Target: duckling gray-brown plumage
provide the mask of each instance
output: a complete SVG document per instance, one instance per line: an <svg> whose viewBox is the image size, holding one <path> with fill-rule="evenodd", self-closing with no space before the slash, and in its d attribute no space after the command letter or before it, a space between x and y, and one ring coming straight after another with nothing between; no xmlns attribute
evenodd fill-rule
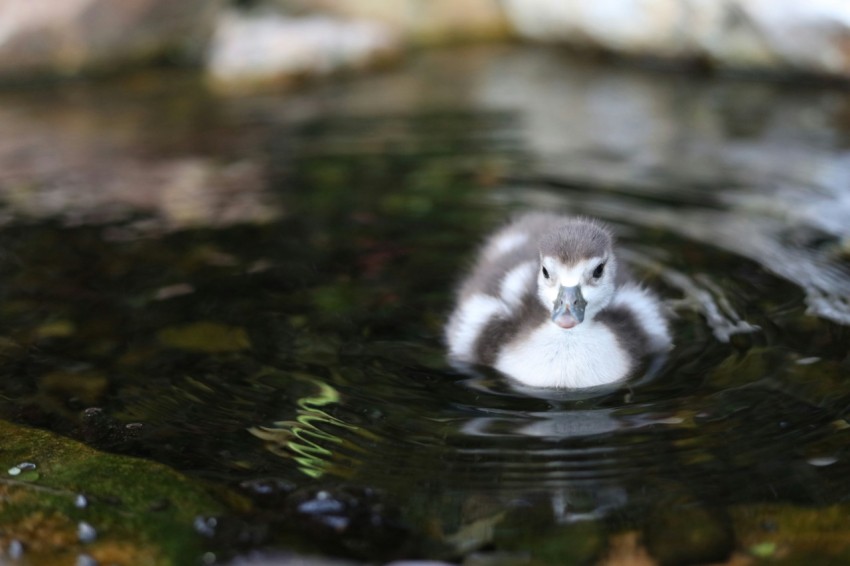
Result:
<svg viewBox="0 0 850 566"><path fill-rule="evenodd" d="M450 357L459 361L489 365L525 385L540 387L580 388L608 384L626 379L647 355L664 351L672 347L668 323L659 299L649 291L628 280L619 270L611 231L597 221L545 213L528 213L488 237L471 271L458 290L456 306L445 328Z"/></svg>

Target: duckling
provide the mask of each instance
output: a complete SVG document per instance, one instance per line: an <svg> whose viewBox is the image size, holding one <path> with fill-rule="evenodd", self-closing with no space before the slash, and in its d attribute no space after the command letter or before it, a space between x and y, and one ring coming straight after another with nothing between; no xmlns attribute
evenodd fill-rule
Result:
<svg viewBox="0 0 850 566"><path fill-rule="evenodd" d="M630 281L618 264L611 231L598 221L543 213L526 213L496 232L487 239L470 273L458 288L456 306L446 325L445 334L450 357L458 361L492 366L525 386L555 388L583 388L603 385L625 380L638 369L646 355L667 351L671 346L669 326L660 301L653 293Z"/></svg>

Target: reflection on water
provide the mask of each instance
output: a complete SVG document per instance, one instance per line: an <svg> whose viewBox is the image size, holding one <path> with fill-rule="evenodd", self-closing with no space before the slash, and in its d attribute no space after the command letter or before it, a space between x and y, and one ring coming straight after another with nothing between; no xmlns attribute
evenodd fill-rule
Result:
<svg viewBox="0 0 850 566"><path fill-rule="evenodd" d="M340 477L347 477L347 468L343 466L332 468L327 466L334 456L344 450L343 440L332 432L326 432L323 428L334 430L358 431L367 438L371 436L366 429L347 424L324 411L323 407L339 403L339 393L329 385L306 377L317 389L317 395L298 399L297 418L293 421L282 421L274 423L273 427L254 427L250 429L251 434L265 441L272 452L287 458L291 457L298 465L299 471L310 477L319 478L329 472Z"/></svg>
<svg viewBox="0 0 850 566"><path fill-rule="evenodd" d="M380 488L404 505L408 521L462 549L565 534L555 526L638 528L653 542L663 509L675 509L726 534L736 505L775 502L833 505L850 497L847 429L850 298L847 110L844 92L580 66L544 49L479 49L424 54L411 68L283 96L211 100L189 76L165 84L145 77L101 87L78 85L33 96L3 93L0 141L0 318L0 416L77 436L98 447L152 458L217 483L277 475L299 484L344 481ZM675 350L635 382L596 392L522 391L487 369L448 366L439 339L453 286L481 237L516 209L542 208L602 217L619 233L624 259L643 280L658 288L675 314ZM117 423L144 423L132 438L92 430L80 415L95 405Z"/></svg>

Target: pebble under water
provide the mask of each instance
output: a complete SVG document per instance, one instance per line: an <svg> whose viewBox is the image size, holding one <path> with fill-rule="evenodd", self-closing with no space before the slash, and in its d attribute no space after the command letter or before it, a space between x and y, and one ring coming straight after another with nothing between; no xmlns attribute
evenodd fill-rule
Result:
<svg viewBox="0 0 850 566"><path fill-rule="evenodd" d="M645 552L661 563L724 561L733 556L831 558L850 555L848 537L784 549L770 537L801 517L819 533L817 518L850 509L850 355L850 101L845 88L685 75L669 71L581 64L553 50L510 47L427 52L399 69L275 94L217 97L186 72L163 71L100 84L74 84L0 95L0 417L66 435L100 449L152 459L215 487L234 490L251 502L212 522L200 516L198 533L248 564L254 552L288 552L290 548L366 560L418 557L516 563L604 562ZM674 350L633 382L604 390L565 392L518 389L492 370L452 366L445 359L441 335L452 292L483 236L516 212L535 208L599 217L616 229L622 258L674 311ZM81 522L80 539L94 537L94 527Z"/></svg>

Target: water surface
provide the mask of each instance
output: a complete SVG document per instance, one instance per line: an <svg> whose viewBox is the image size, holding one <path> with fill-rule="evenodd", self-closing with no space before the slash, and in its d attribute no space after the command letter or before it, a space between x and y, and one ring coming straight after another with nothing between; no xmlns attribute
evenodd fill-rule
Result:
<svg viewBox="0 0 850 566"><path fill-rule="evenodd" d="M0 417L57 431L104 449L154 459L204 481L226 485L273 476L294 486L359 486L379 489L414 535L440 544L418 554L454 558L481 549L551 560L600 558L604 543L576 548L575 539L594 541L636 530L658 558L689 528L709 528L706 560L747 550L738 529L740 511L763 505L824 508L845 502L850 494L847 410L850 403L850 206L849 99L843 89L586 65L546 49L476 49L429 52L397 71L309 86L298 92L216 99L196 77L169 70L105 84L70 84L43 91L2 93L0 148ZM675 350L634 383L590 394L520 391L490 369L452 367L444 358L441 327L451 307L451 292L484 235L518 210L545 209L599 217L615 227L624 259L644 282L658 290L675 316ZM100 407L113 428L93 427L85 410ZM382 552L348 548L335 552L369 558ZM252 547L275 548L283 543L269 536Z"/></svg>

